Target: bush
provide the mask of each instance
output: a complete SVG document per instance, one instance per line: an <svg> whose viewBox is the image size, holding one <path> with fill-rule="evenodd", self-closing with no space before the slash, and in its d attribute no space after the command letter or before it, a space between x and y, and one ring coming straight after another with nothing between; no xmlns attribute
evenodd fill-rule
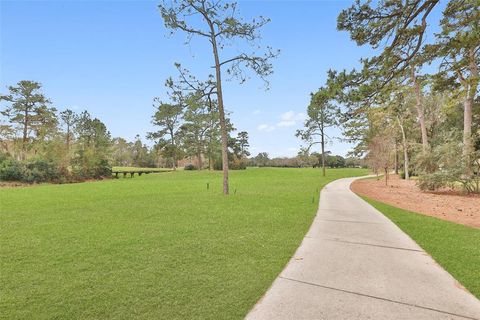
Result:
<svg viewBox="0 0 480 320"><path fill-rule="evenodd" d="M104 158L96 156L91 150L79 150L76 155L72 161L72 169L74 176L76 180L91 179L91 178L98 179L103 177L107 177L111 176L112 168L109 162Z"/></svg>
<svg viewBox="0 0 480 320"><path fill-rule="evenodd" d="M436 172L432 174L425 174L420 176L418 182L418 187L422 190L426 190L433 191L447 186L452 183L451 182L452 178L445 172Z"/></svg>
<svg viewBox="0 0 480 320"><path fill-rule="evenodd" d="M220 159L216 159L214 163L214 170L222 170L223 168L223 163L221 159L220 157Z"/></svg>
<svg viewBox="0 0 480 320"><path fill-rule="evenodd" d="M5 181L21 181L22 179L22 165L20 162L13 159L4 159L0 164L0 180Z"/></svg>
<svg viewBox="0 0 480 320"><path fill-rule="evenodd" d="M412 177L417 176L417 173L411 169L410 168L409 175L410 179ZM400 177L401 179L405 179L405 173L404 171L400 171Z"/></svg>
<svg viewBox="0 0 480 320"><path fill-rule="evenodd" d="M37 158L29 161L24 166L22 174L22 181L28 183L51 182L59 180L61 175L58 164L41 158Z"/></svg>
<svg viewBox="0 0 480 320"><path fill-rule="evenodd" d="M242 159L234 158L233 160L229 161L229 170L242 170L246 169L247 165L247 159ZM221 158L219 161L215 161L214 166L214 170L223 170Z"/></svg>
<svg viewBox="0 0 480 320"><path fill-rule="evenodd" d="M40 158L36 158L28 161L18 161L11 158L6 158L0 164L0 180L7 181L17 181L29 183L50 182L56 182L60 180L62 176L58 163Z"/></svg>
<svg viewBox="0 0 480 320"><path fill-rule="evenodd" d="M197 167L195 165L191 164L187 164L186 166L185 164L184 170L197 170Z"/></svg>
<svg viewBox="0 0 480 320"><path fill-rule="evenodd" d="M96 164L96 165L94 169L94 173L93 177L96 178L106 177L110 177L112 173L112 168L107 159L99 159Z"/></svg>
<svg viewBox="0 0 480 320"><path fill-rule="evenodd" d="M247 166L247 160L245 159L240 159L236 158L232 161L230 161L229 165L229 169L234 170L245 170Z"/></svg>
<svg viewBox="0 0 480 320"><path fill-rule="evenodd" d="M420 168L420 174L418 186L423 190L435 190L446 187L454 188L460 184L466 193L480 193L480 152L478 151L472 153L468 160L462 157L462 144L458 142L461 139L453 134L444 144L437 146L430 151L420 154L416 160Z"/></svg>

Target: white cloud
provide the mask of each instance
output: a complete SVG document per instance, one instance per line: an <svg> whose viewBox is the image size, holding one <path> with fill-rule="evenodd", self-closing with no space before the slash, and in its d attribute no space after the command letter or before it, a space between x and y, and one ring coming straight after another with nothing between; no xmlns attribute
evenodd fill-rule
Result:
<svg viewBox="0 0 480 320"><path fill-rule="evenodd" d="M275 130L275 126L266 124L262 124L257 127L257 128L259 131L263 131L268 132Z"/></svg>
<svg viewBox="0 0 480 320"><path fill-rule="evenodd" d="M286 112L280 115L280 118L285 121L293 120L294 116L295 118L295 113L293 111L290 111Z"/></svg>
<svg viewBox="0 0 480 320"><path fill-rule="evenodd" d="M252 112L254 113L252 114L257 115L261 113L261 110L257 109Z"/></svg>
<svg viewBox="0 0 480 320"><path fill-rule="evenodd" d="M290 120L283 120L285 121L281 121L276 124L280 127L287 127L294 126L296 123L296 121Z"/></svg>
<svg viewBox="0 0 480 320"><path fill-rule="evenodd" d="M277 126L282 127L288 127L296 125L299 122L301 122L305 120L306 116L304 113L296 113L293 111L289 111L280 115L280 117L281 121L277 123Z"/></svg>
<svg viewBox="0 0 480 320"><path fill-rule="evenodd" d="M289 127L297 125L299 122L303 122L306 117L307 116L303 113L296 113L293 111L287 111L289 112L282 113L279 117L281 121L280 121L274 125L268 124L260 124L257 128L259 131L270 132L274 130L278 127ZM260 110L256 110L254 111L259 111L260 113Z"/></svg>

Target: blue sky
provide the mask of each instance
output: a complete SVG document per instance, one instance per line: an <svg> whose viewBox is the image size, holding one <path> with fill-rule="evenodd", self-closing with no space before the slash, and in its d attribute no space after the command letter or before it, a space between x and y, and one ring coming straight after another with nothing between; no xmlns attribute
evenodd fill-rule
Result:
<svg viewBox="0 0 480 320"><path fill-rule="evenodd" d="M175 62L180 62L200 78L205 78L212 63L211 50L203 39L194 40L187 47L183 34L168 36L157 8L158 1L1 1L0 14L0 92L6 93L6 86L25 79L39 81L44 85L44 92L58 109L72 108L78 111L85 109L105 122L113 137L121 136L131 140L138 133L145 139L145 133L154 130L150 122L153 113L152 100L156 96L166 99L165 78L176 75ZM262 44L281 49L281 54L274 62L274 73L270 78L270 90L265 91L261 81L253 77L246 84L240 85L234 80L226 82L224 90L226 108L231 112L232 122L238 130L248 132L250 136L251 153L267 152L272 156L291 156L296 154L301 144L294 131L301 128L310 93L323 85L327 69L347 69L357 66L360 57L372 54L368 48L359 48L350 40L347 33L336 31L336 18L341 9L348 7L352 1L334 1L239 1L240 12L245 18L263 15L273 20L262 31ZM336 154L345 155L351 147L347 144L336 141L327 148ZM329 135L340 137L339 129L331 129Z"/></svg>

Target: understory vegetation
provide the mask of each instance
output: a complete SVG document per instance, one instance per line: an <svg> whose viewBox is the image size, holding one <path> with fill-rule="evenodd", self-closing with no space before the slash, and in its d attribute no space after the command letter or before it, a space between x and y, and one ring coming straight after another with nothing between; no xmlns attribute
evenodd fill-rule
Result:
<svg viewBox="0 0 480 320"><path fill-rule="evenodd" d="M480 230L475 228L462 225L432 217L427 216L411 212L363 197L368 202L384 214L396 224L416 242L428 253L446 270L452 275L476 297L480 299L480 279L479 275L480 255Z"/></svg>
<svg viewBox="0 0 480 320"><path fill-rule="evenodd" d="M160 319L241 319L264 293L295 251L311 223L317 208L319 190L327 183L335 179L366 174L366 169L332 169L327 179L322 177L319 169L252 168L245 170L232 172L232 195L225 198L221 192L222 176L220 172L198 171L179 171L143 176L133 179L118 179L78 184L48 185L0 190L0 227L2 231L0 250L1 317L8 319L43 319L47 318L70 319Z"/></svg>

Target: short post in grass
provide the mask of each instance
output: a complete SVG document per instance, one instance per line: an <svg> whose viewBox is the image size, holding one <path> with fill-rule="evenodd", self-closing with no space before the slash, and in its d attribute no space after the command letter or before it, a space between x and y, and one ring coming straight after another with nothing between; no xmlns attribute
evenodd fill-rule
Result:
<svg viewBox="0 0 480 320"><path fill-rule="evenodd" d="M207 182L206 185L207 190L209 190L209 182Z"/></svg>
<svg viewBox="0 0 480 320"><path fill-rule="evenodd" d="M313 194L312 197L312 204L314 204L315 200L315 194Z"/></svg>
<svg viewBox="0 0 480 320"><path fill-rule="evenodd" d="M234 196L236 194L237 190L235 187L234 192Z"/></svg>

